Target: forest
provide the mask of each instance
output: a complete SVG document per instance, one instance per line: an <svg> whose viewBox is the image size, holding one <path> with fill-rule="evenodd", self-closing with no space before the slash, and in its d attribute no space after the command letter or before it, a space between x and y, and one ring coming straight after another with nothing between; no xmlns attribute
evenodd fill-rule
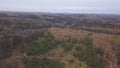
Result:
<svg viewBox="0 0 120 68"><path fill-rule="evenodd" d="M42 13L22 12L0 12L0 68L120 68L120 15L100 14L74 14L54 13Z"/></svg>

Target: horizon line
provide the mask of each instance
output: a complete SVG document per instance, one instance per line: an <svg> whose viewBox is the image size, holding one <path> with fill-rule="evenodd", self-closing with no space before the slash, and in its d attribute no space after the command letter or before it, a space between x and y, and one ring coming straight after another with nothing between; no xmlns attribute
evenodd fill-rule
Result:
<svg viewBox="0 0 120 68"><path fill-rule="evenodd" d="M104 15L120 15L119 13L104 13L100 12L102 13L98 12L100 13L90 12L91 13L83 12L85 13L79 12L47 12L35 11L21 11L9 10L0 10L0 14L2 12L9 12L13 13L11 12L16 13L42 13L55 14L91 14Z"/></svg>

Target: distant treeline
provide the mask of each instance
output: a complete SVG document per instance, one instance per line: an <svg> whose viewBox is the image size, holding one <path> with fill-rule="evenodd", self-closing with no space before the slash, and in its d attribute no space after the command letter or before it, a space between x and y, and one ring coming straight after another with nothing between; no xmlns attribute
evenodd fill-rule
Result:
<svg viewBox="0 0 120 68"><path fill-rule="evenodd" d="M96 29L84 28L79 28L79 29L88 31L93 32L100 33L109 34L116 35L120 35L120 31L111 31L100 29Z"/></svg>

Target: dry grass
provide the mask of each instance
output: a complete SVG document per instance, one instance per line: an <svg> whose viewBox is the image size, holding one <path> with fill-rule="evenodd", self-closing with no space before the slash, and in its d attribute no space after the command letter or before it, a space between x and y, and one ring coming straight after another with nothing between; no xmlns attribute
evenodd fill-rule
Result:
<svg viewBox="0 0 120 68"><path fill-rule="evenodd" d="M52 32L50 33L54 35L56 39L61 39L59 40L64 39L68 38L66 37L70 37L80 40L78 39L83 38L88 37L88 33L87 35L86 31L81 30L77 30L68 28L50 28L49 31Z"/></svg>

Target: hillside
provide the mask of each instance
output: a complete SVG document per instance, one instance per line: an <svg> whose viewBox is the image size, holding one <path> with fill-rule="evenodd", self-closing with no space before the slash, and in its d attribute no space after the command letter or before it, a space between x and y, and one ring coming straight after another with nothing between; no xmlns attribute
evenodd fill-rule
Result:
<svg viewBox="0 0 120 68"><path fill-rule="evenodd" d="M120 19L120 15L115 15L95 14L72 14L52 13L46 13L16 12L4 12L0 11L0 68L120 68Z"/></svg>

